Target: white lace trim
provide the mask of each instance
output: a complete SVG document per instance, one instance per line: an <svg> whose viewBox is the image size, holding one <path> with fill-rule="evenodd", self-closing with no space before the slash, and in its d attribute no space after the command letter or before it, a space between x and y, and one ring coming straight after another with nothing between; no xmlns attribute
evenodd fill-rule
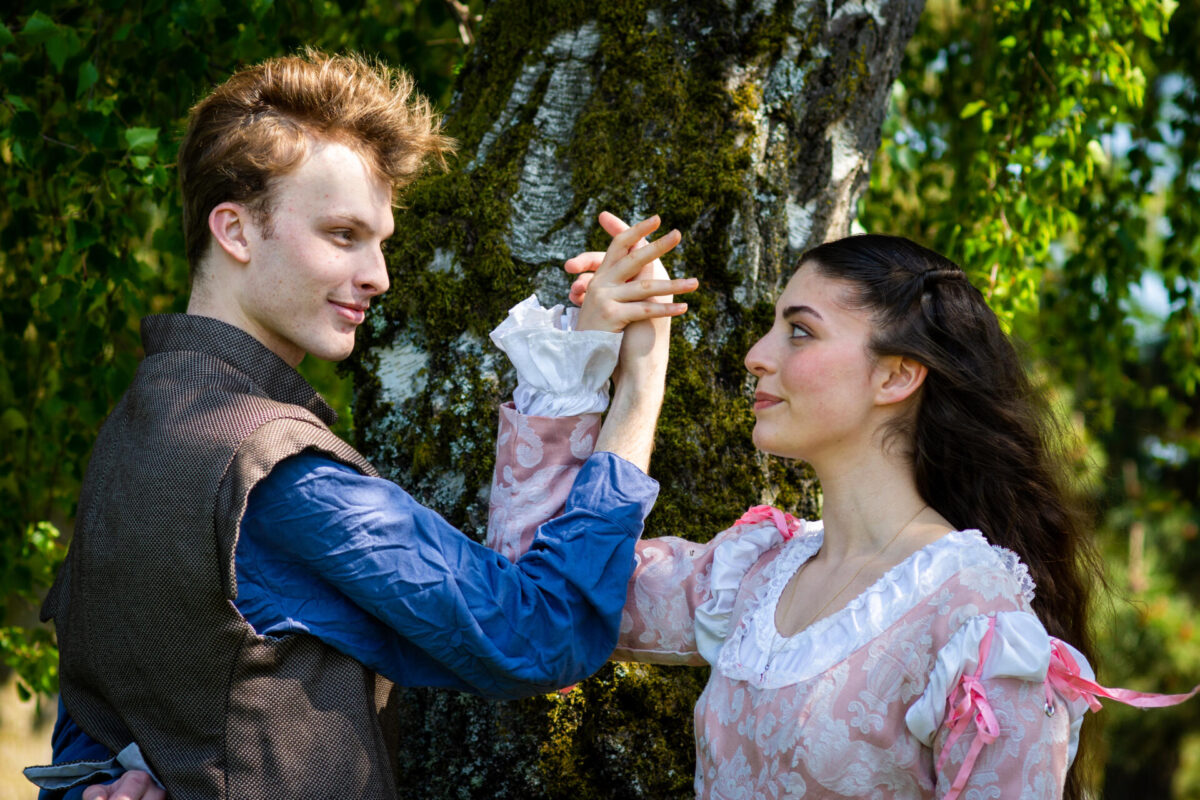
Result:
<svg viewBox="0 0 1200 800"><path fill-rule="evenodd" d="M1022 562L1016 553L1006 548L996 545L991 545L994 551L1000 556L1004 570L1010 574L1017 580L1020 592L1026 604L1032 604L1035 598L1036 584L1032 578L1026 565Z"/></svg>
<svg viewBox="0 0 1200 800"><path fill-rule="evenodd" d="M954 575L969 567L982 568L1014 582L1004 589L1019 591L1026 604L1032 601L1033 584L1025 567L1011 551L990 545L978 530L955 531L920 549L895 566L843 608L790 637L781 637L774 623L781 592L798 569L819 550L824 538L821 523L805 523L805 536L797 536L785 544L780 555L766 569L769 575L748 605L742 623L735 627L722 647L715 666L725 677L748 682L758 688L772 689L803 682L821 674L882 633Z"/></svg>

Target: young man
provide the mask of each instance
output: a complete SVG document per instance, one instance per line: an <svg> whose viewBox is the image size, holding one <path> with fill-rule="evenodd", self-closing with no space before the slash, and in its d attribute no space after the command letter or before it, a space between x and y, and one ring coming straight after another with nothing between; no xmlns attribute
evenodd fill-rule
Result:
<svg viewBox="0 0 1200 800"><path fill-rule="evenodd" d="M81 494L74 540L42 615L56 623L60 648L61 701L54 767L37 774L63 789L139 767L151 769L171 798L395 797L389 754L395 732L380 712L391 684L449 686L503 699L533 694L581 680L603 664L615 642L636 540L658 488L645 474L666 370L665 318L685 309L653 297L695 288L692 281L641 280L611 294L608 308L590 309L594 326L617 332L634 320L651 320L625 334L617 390L603 428L560 517L542 526L532 552L514 563L476 544L375 472L364 458L327 430L334 413L294 370L306 354L333 361L348 356L371 301L389 287L380 244L393 233L392 199L428 159L442 160L450 145L405 76L355 58L306 53L241 70L193 109L179 156L187 251L194 275L188 313L144 319L145 361L98 436ZM677 233L637 247L658 222L650 219L616 236L608 260L630 277L678 242ZM140 769L123 777L125 793L148 776ZM117 796L94 786L86 797Z"/></svg>

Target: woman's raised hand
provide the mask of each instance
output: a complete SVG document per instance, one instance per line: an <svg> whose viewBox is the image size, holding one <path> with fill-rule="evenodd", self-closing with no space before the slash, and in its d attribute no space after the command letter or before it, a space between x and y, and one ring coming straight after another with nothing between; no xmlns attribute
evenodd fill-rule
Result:
<svg viewBox="0 0 1200 800"><path fill-rule="evenodd" d="M606 253L585 253L565 263L566 271L580 274L571 291L572 300L582 304L576 329L624 330L618 365L613 375L616 386L610 408L596 440L596 450L613 452L646 471L650 460L658 414L662 404L669 347L669 319L687 311L686 303L673 303L672 294L695 291L699 283L693 278L670 280L658 257L679 244L679 231L672 231L651 243L644 238L661 224L657 216L630 226L606 211L599 216L600 225L615 238Z"/></svg>
<svg viewBox="0 0 1200 800"><path fill-rule="evenodd" d="M571 301L582 305L575 329L619 332L632 322L676 316L686 312L687 304L672 302L674 294L694 291L699 285L694 278L670 279L659 258L678 244L681 238L679 231L673 230L650 244L644 238L659 227L661 221L657 215L630 226L608 211L599 215L600 225L614 237L606 253L587 252L568 260L564 266L567 272L579 274L571 289Z"/></svg>

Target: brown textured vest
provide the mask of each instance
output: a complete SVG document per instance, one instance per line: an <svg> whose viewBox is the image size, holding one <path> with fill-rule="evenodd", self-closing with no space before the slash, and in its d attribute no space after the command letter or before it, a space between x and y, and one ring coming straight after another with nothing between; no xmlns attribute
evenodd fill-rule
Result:
<svg viewBox="0 0 1200 800"><path fill-rule="evenodd" d="M378 474L361 456L327 429L335 414L301 376L247 333L215 320L190 314L145 318L141 327L146 355L131 385L100 431L82 488L75 532L66 561L43 607L43 619L55 619L60 649L61 692L68 711L84 731L116 752L135 739L173 800L208 798L395 798L391 761L380 721L390 684L312 636L259 637L236 609L235 546L249 490L282 459L305 450L316 450L370 475Z"/></svg>

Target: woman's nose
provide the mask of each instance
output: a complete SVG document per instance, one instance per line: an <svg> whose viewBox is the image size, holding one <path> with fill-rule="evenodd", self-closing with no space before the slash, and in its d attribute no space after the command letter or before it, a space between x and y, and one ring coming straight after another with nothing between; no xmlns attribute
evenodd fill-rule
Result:
<svg viewBox="0 0 1200 800"><path fill-rule="evenodd" d="M768 353L767 337L765 334L753 345L747 353L744 359L744 363L747 370L756 376L761 377L770 372Z"/></svg>

